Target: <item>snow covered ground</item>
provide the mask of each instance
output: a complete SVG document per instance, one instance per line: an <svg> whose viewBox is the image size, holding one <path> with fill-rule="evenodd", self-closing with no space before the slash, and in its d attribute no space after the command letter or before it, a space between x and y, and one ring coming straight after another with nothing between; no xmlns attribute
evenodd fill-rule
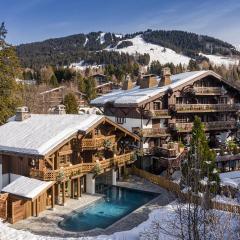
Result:
<svg viewBox="0 0 240 240"><path fill-rule="evenodd" d="M238 65L240 61L239 59L227 57L214 55L209 55L201 53L199 53L199 54L208 58L210 62L211 63L218 66L225 65L227 67L231 66L232 65Z"/></svg>
<svg viewBox="0 0 240 240"><path fill-rule="evenodd" d="M176 217L176 211L175 211L177 207L176 202L172 202L172 203L168 205L153 211L149 215L149 219L131 230L122 232L117 232L111 235L107 236L102 235L97 237L89 237L69 238L67 239L82 240L121 240L125 239L130 240L146 239L146 237L139 237L145 232L153 229L153 223L157 222L161 224L162 229L168 230L168 226L170 222L173 222ZM10 225L2 222L0 222L0 240L29 240L27 239L35 240L62 240L63 238L54 237L38 236L26 231L18 230L11 228ZM159 239L164 240L175 240L174 236L170 236L163 231L159 231ZM218 211L217 213L221 214L224 218L228 215L226 212L222 212ZM231 220L233 225L236 226L236 219L232 218ZM225 226L217 226L222 228Z"/></svg>
<svg viewBox="0 0 240 240"><path fill-rule="evenodd" d="M240 171L234 171L230 172L220 173L220 178L223 185L230 186L234 188L239 188L240 180Z"/></svg>
<svg viewBox="0 0 240 240"><path fill-rule="evenodd" d="M167 220L172 217L173 211L173 206L170 204L157 210L155 210L149 215L149 219L138 226L129 231L113 233L115 234L108 236L88 237L87 239L86 237L82 238L83 237L77 238L69 238L67 239L91 240L95 239L96 240L120 240L124 239L131 240L135 240L139 239L139 234L150 227L151 223L157 219L164 223L166 219ZM28 239L35 240L62 240L63 238L41 236L35 235L31 233L26 231L18 230L11 228L10 225L2 222L0 222L0 239L3 240L30 240ZM174 239L162 233L159 239L164 240L170 240Z"/></svg>
<svg viewBox="0 0 240 240"><path fill-rule="evenodd" d="M105 49L109 51L114 51L127 53L131 55L135 55L137 53L142 54L146 53L150 55L150 63L153 61L157 60L162 64L171 63L171 62L175 64L184 64L188 65L190 58L177 53L171 49L165 48L161 46L145 42L141 36L142 35L139 35L135 37L130 39L126 39L125 41L131 41L133 44L133 46L125 47L126 48L117 49L117 45L113 48L109 47ZM122 41L121 41L117 44L119 45Z"/></svg>

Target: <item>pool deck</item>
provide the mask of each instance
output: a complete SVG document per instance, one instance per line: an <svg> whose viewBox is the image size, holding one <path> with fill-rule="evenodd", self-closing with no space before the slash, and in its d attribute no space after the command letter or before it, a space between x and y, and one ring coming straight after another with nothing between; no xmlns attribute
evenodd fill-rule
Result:
<svg viewBox="0 0 240 240"><path fill-rule="evenodd" d="M63 220L67 216L73 214L75 210L88 205L102 198L102 195L93 195L83 194L79 200L69 199L68 200L65 206L59 206L57 204L54 210L47 210L43 212L37 217L32 217L22 221L10 226L16 229L26 230L38 235L60 237L64 238L77 237L95 236L102 235L108 235L112 234L116 232L129 230L135 227L144 221L148 220L148 216L151 211L167 204L175 199L174 195L168 192L164 189L143 179L134 176L130 176L129 179L123 181L117 182L118 186L159 193L159 196L153 199L153 200L142 206L105 229L95 229L90 231L82 232L74 232L66 231L58 227L58 223Z"/></svg>

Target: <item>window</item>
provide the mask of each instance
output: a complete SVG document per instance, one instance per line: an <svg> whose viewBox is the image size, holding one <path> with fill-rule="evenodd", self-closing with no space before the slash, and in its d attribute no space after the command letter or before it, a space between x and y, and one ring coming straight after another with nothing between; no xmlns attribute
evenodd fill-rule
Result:
<svg viewBox="0 0 240 240"><path fill-rule="evenodd" d="M119 124L123 124L126 123L126 118L124 117L115 117L115 121Z"/></svg>
<svg viewBox="0 0 240 240"><path fill-rule="evenodd" d="M99 128L96 128L95 131L95 135L100 135L101 133L101 132Z"/></svg>
<svg viewBox="0 0 240 240"><path fill-rule="evenodd" d="M71 164L70 163L70 155L63 155L58 157L59 165L59 166L63 166Z"/></svg>
<svg viewBox="0 0 240 240"><path fill-rule="evenodd" d="M156 110L160 110L161 108L161 103L159 102L153 102L153 109Z"/></svg>

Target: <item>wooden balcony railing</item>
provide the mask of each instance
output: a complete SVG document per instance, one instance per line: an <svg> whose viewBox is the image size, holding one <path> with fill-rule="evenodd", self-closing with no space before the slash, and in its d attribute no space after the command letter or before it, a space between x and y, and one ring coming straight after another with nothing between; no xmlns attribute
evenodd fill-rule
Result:
<svg viewBox="0 0 240 240"><path fill-rule="evenodd" d="M171 109L172 109L178 112L219 112L232 111L236 111L240 109L240 105L238 104L174 104L176 105L171 105Z"/></svg>
<svg viewBox="0 0 240 240"><path fill-rule="evenodd" d="M150 137L165 136L169 135L168 129L166 128L144 128L146 129L142 129L141 132L143 137Z"/></svg>
<svg viewBox="0 0 240 240"><path fill-rule="evenodd" d="M112 145L114 145L116 141L115 140L115 135L111 135L109 136L105 136L97 137L89 139L85 138L87 139L82 139L81 146L82 149L84 150L88 150L104 147L105 140L106 141L110 141Z"/></svg>
<svg viewBox="0 0 240 240"><path fill-rule="evenodd" d="M157 149L159 153L161 153L163 157L169 158L173 158L177 156L178 152L176 149L168 149L160 147Z"/></svg>
<svg viewBox="0 0 240 240"><path fill-rule="evenodd" d="M97 163L82 163L63 168L55 170L50 170L48 169L41 171L37 169L31 169L30 174L31 177L47 181L58 181L62 179L60 178L68 179L74 176L85 174L93 172L96 165L96 164L100 164L99 165L102 170L116 166L118 166L132 161L134 152L130 152L125 154L119 155L112 158L101 161Z"/></svg>
<svg viewBox="0 0 240 240"><path fill-rule="evenodd" d="M212 122L203 122L204 126L206 131L217 130L225 130L234 129L236 126L236 121L214 121ZM173 124L175 130L177 130L179 132L190 132L192 131L193 123L177 123Z"/></svg>
<svg viewBox="0 0 240 240"><path fill-rule="evenodd" d="M145 116L151 118L170 118L171 116L170 117L168 109L162 109L158 110L149 110L145 112Z"/></svg>
<svg viewBox="0 0 240 240"><path fill-rule="evenodd" d="M193 89L195 94L198 95L220 95L222 94L224 90L220 87L194 87Z"/></svg>

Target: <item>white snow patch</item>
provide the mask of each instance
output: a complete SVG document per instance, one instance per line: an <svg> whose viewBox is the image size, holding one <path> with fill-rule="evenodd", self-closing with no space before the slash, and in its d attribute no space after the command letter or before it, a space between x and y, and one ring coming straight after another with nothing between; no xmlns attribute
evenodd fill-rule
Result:
<svg viewBox="0 0 240 240"><path fill-rule="evenodd" d="M110 51L114 51L127 53L131 55L142 54L146 53L150 55L150 64L152 61L156 61L158 60L161 64L172 63L176 65L179 64L188 65L190 58L177 53L169 48L165 48L161 46L154 44L145 42L141 36L142 35L139 35L135 37L130 39L126 39L123 41L131 41L133 44L133 46L129 46L125 48L117 49L117 45L113 48L107 48L104 50ZM119 45L122 41L121 41L117 44Z"/></svg>
<svg viewBox="0 0 240 240"><path fill-rule="evenodd" d="M115 34L114 33L115 37L119 38L123 38L123 35L121 34Z"/></svg>
<svg viewBox="0 0 240 240"><path fill-rule="evenodd" d="M237 58L225 57L223 56L211 55L200 53L198 54L200 55L208 58L211 64L219 66L226 65L224 66L229 67L233 65L238 65L240 62L240 60Z"/></svg>
<svg viewBox="0 0 240 240"><path fill-rule="evenodd" d="M106 33L103 32L102 31L97 39L98 41L100 38L100 44L104 44L105 42L105 38L104 37Z"/></svg>
<svg viewBox="0 0 240 240"><path fill-rule="evenodd" d="M85 47L89 40L86 36L86 38L85 41L83 45Z"/></svg>
<svg viewBox="0 0 240 240"><path fill-rule="evenodd" d="M236 50L240 52L240 44L239 44L235 46Z"/></svg>
<svg viewBox="0 0 240 240"><path fill-rule="evenodd" d="M226 186L230 186L234 188L239 188L240 180L240 171L234 171L232 172L220 173L221 184Z"/></svg>
<svg viewBox="0 0 240 240"><path fill-rule="evenodd" d="M70 64L70 66L69 67L74 69L77 70L84 71L88 68L93 69L99 69L105 66L103 65L98 65L94 64L92 65L86 64L83 60L78 63L74 63Z"/></svg>
<svg viewBox="0 0 240 240"><path fill-rule="evenodd" d="M213 198L214 201L222 203L230 204L235 205L239 205L239 202L237 198L230 198L225 196L217 195Z"/></svg>

